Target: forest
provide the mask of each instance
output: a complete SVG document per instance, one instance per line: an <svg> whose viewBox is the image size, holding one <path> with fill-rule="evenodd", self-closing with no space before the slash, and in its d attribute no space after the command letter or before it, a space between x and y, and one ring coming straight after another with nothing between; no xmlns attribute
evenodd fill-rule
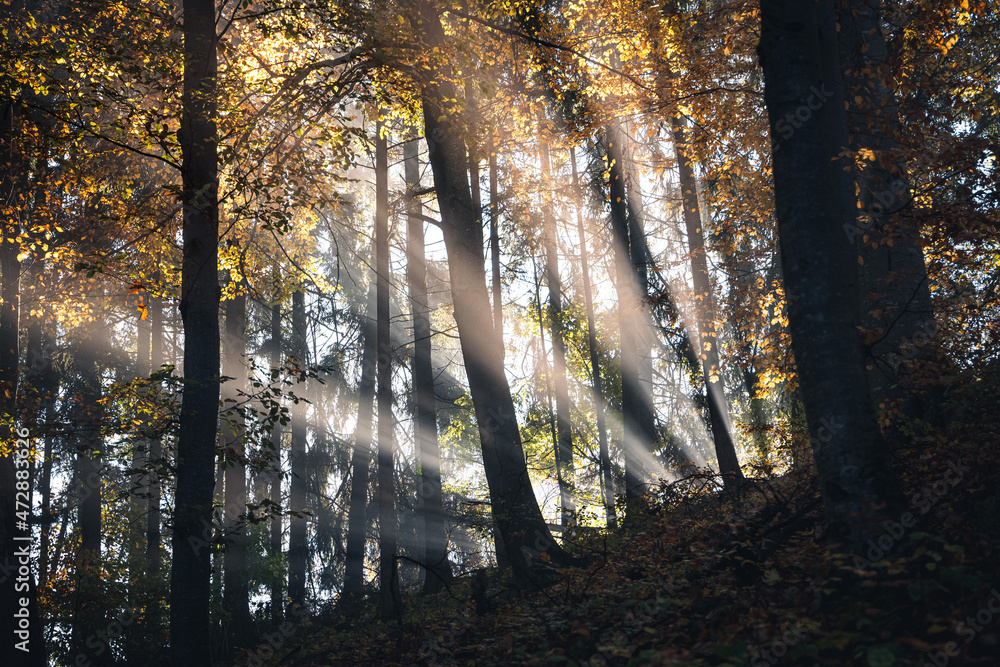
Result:
<svg viewBox="0 0 1000 667"><path fill-rule="evenodd" d="M995 665L1000 648L1000 164L1000 1L982 0L0 0L0 636L4 667L99 666L746 665Z"/></svg>

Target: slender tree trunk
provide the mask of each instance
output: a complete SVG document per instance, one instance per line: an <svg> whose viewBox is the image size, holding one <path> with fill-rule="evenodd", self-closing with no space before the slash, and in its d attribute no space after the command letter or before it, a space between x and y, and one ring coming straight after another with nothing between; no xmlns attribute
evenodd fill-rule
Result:
<svg viewBox="0 0 1000 667"><path fill-rule="evenodd" d="M180 667L210 665L210 603L211 551L201 534L212 525L215 449L218 418L220 356L218 250L218 161L216 125L216 8L214 0L183 0L184 61L181 140L184 209L181 302L184 336L184 388L178 433L170 613L170 633L174 664Z"/></svg>
<svg viewBox="0 0 1000 667"><path fill-rule="evenodd" d="M561 476L559 442L559 432L556 411L553 407L552 370L548 361L548 351L546 346L545 325L545 317L543 310L541 291L542 280L539 275L537 258L532 254L532 262L534 281L534 293L538 326L538 341L539 353L536 368L536 378L541 379L542 383L540 390L545 399L545 408L549 418L550 433L556 466L556 475L561 497L563 485Z"/></svg>
<svg viewBox="0 0 1000 667"><path fill-rule="evenodd" d="M150 581L155 582L150 603L146 610L146 637L159 637L163 610L160 583L160 575L162 567L161 540L161 483L158 471L163 467L162 437L157 433L150 438L148 461L150 468L147 476L148 508L146 527L146 558L147 570ZM150 352L150 367L153 372L157 372L164 363L163 302L162 297L153 297L149 305L149 315L151 331Z"/></svg>
<svg viewBox="0 0 1000 667"><path fill-rule="evenodd" d="M245 436L245 423L241 412L229 416L230 423L225 425L223 431L226 461L225 476L225 499L224 524L227 547L224 558L224 606L227 625L227 652L250 646L253 640L252 621L249 608L248 562L246 526L247 496ZM227 301L225 309L226 335L224 345L223 375L230 378L223 387L223 397L234 402L224 404L224 410L230 410L245 398L247 387L247 370L244 364L246 349L246 294L242 293Z"/></svg>
<svg viewBox="0 0 1000 667"><path fill-rule="evenodd" d="M720 471L725 484L741 483L744 477L740 467L730 428L730 418L720 360L715 301L708 272L707 257L695 176L693 169L685 130L680 120L675 117L670 120L678 166L680 187L682 192L683 214L687 236L694 290L694 300L700 345L698 353L702 366L713 438Z"/></svg>
<svg viewBox="0 0 1000 667"><path fill-rule="evenodd" d="M308 554L306 517L303 513L306 509L307 470L306 465L306 405L301 402L293 406L290 460L291 471L289 508L293 513L290 524L288 555L288 592L290 604L300 607L305 604L305 594ZM304 292L300 290L292 294L293 354L302 370L307 366L307 340ZM304 393L305 383L297 386L300 393Z"/></svg>
<svg viewBox="0 0 1000 667"><path fill-rule="evenodd" d="M378 452L377 465L379 521L379 582L380 588L379 613L382 618L395 618L401 611L396 570L397 531L395 505L394 444L394 427L392 381L392 345L390 335L390 274L388 204L388 150L383 124L379 121L376 125L376 162L375 167L376 189L375 240L377 295L376 300L377 380L378 432Z"/></svg>
<svg viewBox="0 0 1000 667"><path fill-rule="evenodd" d="M272 563L276 564L281 561L283 519L280 512L282 475L281 470L281 423L275 422L272 427L271 440L273 463L273 471L269 474L271 510L273 514L268 526L268 536L269 554ZM274 370L280 367L282 362L282 346L281 307L279 303L274 303L271 308L270 336L271 340L270 365ZM272 571L270 583L270 607L272 624L278 626L281 622L284 608L282 587L283 579L278 573Z"/></svg>
<svg viewBox="0 0 1000 667"><path fill-rule="evenodd" d="M765 79L765 100L772 134L775 195L782 265L789 312L789 326L827 519L828 535L860 553L866 542L883 529L880 525L906 507L890 468L871 405L851 291L852 246L841 228L834 159L838 149L826 109L844 102L834 97L794 129L789 122L801 108L809 108L824 83L817 12L833 11L829 0L817 5L790 0L762 0L760 53Z"/></svg>
<svg viewBox="0 0 1000 667"><path fill-rule="evenodd" d="M414 432L420 467L420 485L418 489L418 507L422 509L425 577L424 592L430 594L440 591L451 577L451 570L447 555L448 536L446 531L441 482L440 457L436 420L436 404L432 358L431 331L427 293L424 230L419 199L412 194L419 186L418 138L413 137L403 145L404 172L407 194L407 277L413 320L414 353L412 372Z"/></svg>
<svg viewBox="0 0 1000 667"><path fill-rule="evenodd" d="M364 592L364 566L368 519L367 514L368 492L372 454L372 425L377 353L375 323L372 317L376 308L376 285L374 279L370 284L366 311L361 320L362 358L360 378L357 391L359 403L355 435L355 444L352 456L352 481L349 507L344 590L344 595L357 596Z"/></svg>
<svg viewBox="0 0 1000 667"><path fill-rule="evenodd" d="M545 271L548 290L548 315L552 340L553 358L553 374L557 429L556 454L557 476L560 489L561 522L564 526L575 522L576 505L575 500L575 477L571 409L567 373L566 346L562 323L562 290L558 261L558 234L551 194L554 189L551 178L549 147L543 142L539 146L540 162L544 186L543 197L543 232L546 258Z"/></svg>
<svg viewBox="0 0 1000 667"><path fill-rule="evenodd" d="M421 81L424 122L436 192L442 217L442 226L448 257L455 317L483 450L484 466L490 491L492 512L500 537L497 551L504 551L512 567L523 579L539 583L540 570L532 564L541 552L557 562L568 563L572 560L553 539L535 499L525 460L512 397L499 350L500 342L499 332L493 327L485 274L481 221L472 200L466 170L467 156L454 113L443 100L455 98L456 93L447 76L434 80L432 71ZM444 33L439 17L434 9L424 3L420 28L431 48L443 42Z"/></svg>
<svg viewBox="0 0 1000 667"><path fill-rule="evenodd" d="M612 128L607 131L605 143L609 165L609 183L616 286L618 297L620 336L620 364L622 380L622 414L624 429L623 443L625 467L626 498L630 505L642 500L652 480L652 458L656 439L654 414L650 396L644 392L639 375L638 332L643 315L642 296L639 292L631 258L638 250L633 250L630 231L623 156L625 139L620 129Z"/></svg>
<svg viewBox="0 0 1000 667"><path fill-rule="evenodd" d="M129 608L139 611L145 607L150 593L147 579L145 533L143 522L148 511L149 439L144 437L133 442L130 481L130 516L128 528ZM150 375L151 343L152 327L148 315L136 321L137 345L135 373L138 378L145 378ZM142 661L144 623L140 620L131 624L125 631L125 645L126 663L136 665ZM141 303L148 305L150 296L144 291L139 297ZM143 416L141 429L147 431L151 421Z"/></svg>
<svg viewBox="0 0 1000 667"><path fill-rule="evenodd" d="M599 447L600 473L602 497L605 506L607 526L612 529L617 528L614 488L607 434L604 391L601 379L601 370L593 301L589 259L586 243L586 233L583 220L582 201L576 206L577 228L579 243L584 302L587 318L588 349L591 366L591 379L593 388ZM574 192L579 196L583 195L580 187L574 150L571 146L570 157Z"/></svg>
<svg viewBox="0 0 1000 667"><path fill-rule="evenodd" d="M494 327L498 333L500 341L501 362L504 356L502 296L499 227L498 169L495 141L494 137L491 133L490 140L489 168L490 172L490 247L493 307Z"/></svg>
<svg viewBox="0 0 1000 667"><path fill-rule="evenodd" d="M98 354L101 345L98 321L92 320L81 325L82 336L74 356L78 384L74 420L77 427L76 479L75 494L80 543L75 560L76 592L75 610L71 642L74 652L93 655L93 647L86 646L85 641L106 625L107 608L104 603L101 550L102 542L101 512L102 508L102 474L103 440L101 432L103 417L100 400L102 396L101 377ZM107 651L100 656L94 655L95 662L106 664Z"/></svg>

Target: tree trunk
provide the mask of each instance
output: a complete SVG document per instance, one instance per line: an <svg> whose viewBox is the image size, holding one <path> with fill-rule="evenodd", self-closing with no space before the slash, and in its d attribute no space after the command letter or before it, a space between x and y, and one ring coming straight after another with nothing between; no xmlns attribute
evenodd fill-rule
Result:
<svg viewBox="0 0 1000 667"><path fill-rule="evenodd" d="M651 482L653 474L653 453L656 440L655 419L650 396L644 392L639 375L638 332L643 315L642 294L639 290L630 257L640 250L633 248L629 225L629 218L623 166L624 138L620 129L611 128L606 132L605 147L607 152L614 259L618 300L620 333L620 365L622 380L622 414L624 430L623 444L625 465L626 498L630 506L642 500Z"/></svg>
<svg viewBox="0 0 1000 667"><path fill-rule="evenodd" d="M235 649L249 647L253 640L252 620L249 609L249 592L246 523L247 497L245 435L245 423L241 412L229 414L229 423L224 425L223 432L226 462L225 475L225 488L224 527L227 546L224 557L224 598L225 620L228 626L226 650L229 655ZM247 387L247 370L244 364L246 349L246 294L242 293L226 302L225 313L226 331L224 346L223 375L230 378L223 387L224 410L231 410L245 398Z"/></svg>
<svg viewBox="0 0 1000 667"><path fill-rule="evenodd" d="M305 592L308 556L306 510L307 471L306 466L306 409L304 401L293 405L290 459L291 471L289 509L293 513L290 522L288 553L288 592L290 604L300 607L305 604ZM292 294L293 357L297 359L298 367L304 371L308 363L305 303L303 291L299 290ZM304 382L296 385L297 393L302 394L307 389Z"/></svg>
<svg viewBox="0 0 1000 667"><path fill-rule="evenodd" d="M149 500L147 490L149 470L149 440L144 437L133 440L130 481L130 514L128 528L129 608L139 611L145 607L151 592L147 579L145 532L143 521L148 511ZM152 326L148 317L139 319L136 324L137 336L135 374L137 378L147 378L150 374L151 344ZM125 645L126 663L141 664L144 648L142 638L144 623L139 621L130 625L125 631ZM140 303L148 305L150 296L145 291L139 295ZM143 416L141 429L147 432L151 421Z"/></svg>
<svg viewBox="0 0 1000 667"><path fill-rule="evenodd" d="M429 595L440 591L451 577L451 570L447 555L447 536L441 484L440 457L436 420L436 404L432 358L431 331L427 293L424 233L420 200L412 194L419 186L418 138L412 138L403 145L405 179L407 195L407 275L413 322L414 353L412 372L414 431L420 471L417 505L422 511L424 550L423 562L426 573L423 591Z"/></svg>
<svg viewBox="0 0 1000 667"><path fill-rule="evenodd" d="M441 212L443 233L448 256L455 317L483 450L484 467L490 491L492 512L499 533L498 550L504 551L512 567L523 578L538 584L540 572L534 559L543 552L556 562L567 563L572 560L553 539L536 501L528 473L512 398L499 349L499 333L491 324L491 311L485 276L481 223L470 192L466 170L467 156L455 113L443 100L455 98L454 86L447 78L429 71L421 83L424 122L436 192ZM433 8L423 4L422 23L415 27L423 31L426 43L432 48L443 42L444 32L439 17Z"/></svg>
<svg viewBox="0 0 1000 667"><path fill-rule="evenodd" d="M579 243L584 302L587 318L588 349L591 366L591 376L598 433L601 487L608 528L615 529L617 525L613 479L607 435L604 390L602 385L598 341L596 331L589 260L586 244L586 234L583 220L582 201L576 206L577 228ZM574 193L582 197L583 193L580 187L574 150L571 146L570 155Z"/></svg>
<svg viewBox="0 0 1000 667"><path fill-rule="evenodd" d="M854 171L857 197L851 197L852 209L844 227L862 261L858 266L861 321L870 342L866 344L868 377L876 410L899 411L911 419L927 419L929 412L918 398L910 376L913 362L927 356L937 332L925 261L920 244L920 228L909 218L913 200L906 168L895 152L899 150L900 122L894 93L885 87L880 69L889 55L878 9L880 3L858 0L837 0L840 31L832 24L830 43L838 37L844 95L847 101L846 120L849 144L840 149L856 152L867 149L874 152L874 160L864 160L864 166Z"/></svg>
<svg viewBox="0 0 1000 667"><path fill-rule="evenodd" d="M183 0L184 61L181 142L184 209L181 302L184 336L184 388L178 433L170 613L171 639L174 665L184 667L210 664L210 601L211 551L202 534L212 526L215 448L218 419L220 356L218 252L218 161L216 125L216 9L214 0Z"/></svg>
<svg viewBox="0 0 1000 667"><path fill-rule="evenodd" d="M543 233L546 259L545 270L549 304L548 311L553 353L553 377L556 408L557 437L555 442L557 475L560 491L561 523L565 526L574 522L576 512L571 407L567 374L566 347L562 324L562 290L558 262L558 233L552 203L552 190L550 160L548 147L543 141L539 147L540 162L543 181Z"/></svg>
<svg viewBox="0 0 1000 667"><path fill-rule="evenodd" d="M833 11L829 0L816 5L795 0L763 0L759 52L765 78L765 99L772 136L776 211L790 331L827 519L829 537L859 551L881 529L881 523L906 506L891 471L871 406L850 284L854 251L841 227L834 159L838 147L831 133L828 107L844 104L834 96L825 104L815 104L824 82L816 12ZM811 107L820 107L803 122L801 110Z"/></svg>
<svg viewBox="0 0 1000 667"><path fill-rule="evenodd" d="M19 523L18 510L26 523L31 510L27 504L28 492L33 486L28 474L28 456L19 458L16 450L9 455L0 456L0 541L0 618L0 625L6 645L7 664L18 666L45 664L44 645L35 600L34 575L29 573L26 581L19 573L21 553L31 542L31 531L24 525ZM0 242L0 418L10 427L0 427L0 434L4 442L14 443L24 450L29 433L26 429L15 429L19 353L18 329L20 277L19 244L16 240L20 231L20 195L17 181L24 170L14 134L14 94L4 80L0 100L0 209L2 227ZM18 614L27 613L27 629L20 628ZM7 5L0 11L5 19L9 17L11 9ZM18 604L24 596L30 600L26 608Z"/></svg>
<svg viewBox="0 0 1000 667"><path fill-rule="evenodd" d="M694 291L694 303L700 343L698 354L702 366L712 433L720 471L725 484L741 483L744 477L740 467L730 429L731 425L720 360L715 301L708 271L707 258L695 177L691 161L685 129L678 118L672 116L671 124L683 203L683 214L687 236Z"/></svg>
<svg viewBox="0 0 1000 667"><path fill-rule="evenodd" d="M498 167L497 163L496 148L493 135L491 133L490 142L489 168L490 172L490 248L494 328L499 332L501 361L502 363L505 352L504 348L503 329L502 294L499 229Z"/></svg>
<svg viewBox="0 0 1000 667"><path fill-rule="evenodd" d="M102 479L103 436L101 432L103 417L100 400L102 393L99 351L103 345L99 339L101 326L97 320L91 319L80 326L81 335L74 352L76 382L74 414L77 442L74 500L77 506L77 523L80 535L80 544L74 563L76 582L73 628L71 642L74 652L92 655L98 664L107 664L111 650L104 651L100 657L94 655L93 647L86 646L85 642L105 627L107 610L104 602L101 552L102 534ZM96 313L89 313L87 317L95 317Z"/></svg>
<svg viewBox="0 0 1000 667"><path fill-rule="evenodd" d="M376 317L377 363L378 449L377 466L379 523L379 615L386 619L396 617L401 611L396 570L396 549L397 533L395 505L394 458L394 427L392 381L392 345L390 335L390 271L388 209L388 156L387 141L381 121L376 123L375 173L376 189L375 234L376 275Z"/></svg>
<svg viewBox="0 0 1000 667"><path fill-rule="evenodd" d="M368 491L372 453L372 425L377 353L375 323L372 317L376 308L376 287L374 279L370 284L366 311L361 321L362 356L361 373L357 391L359 403L354 448L352 456L352 482L349 506L345 572L344 596L357 596L364 592L364 566L368 519L367 515Z"/></svg>
<svg viewBox="0 0 1000 667"><path fill-rule="evenodd" d="M272 424L271 439L273 462L273 469L269 476L270 480L270 496L272 517L268 526L268 551L272 563L280 562L282 551L282 538L283 518L280 512L282 475L281 468L281 424L276 422ZM279 303L274 303L271 308L270 339L271 337L270 366L274 369L280 368L282 361L282 344L281 307ZM284 610L282 584L284 579L278 573L272 572L270 583L270 608L272 625L280 625Z"/></svg>
<svg viewBox="0 0 1000 667"><path fill-rule="evenodd" d="M158 470L163 467L162 437L156 433L150 440L149 447L148 462L150 469L147 476L148 506L146 529L146 561L149 578L156 584L150 604L146 611L146 637L158 637L162 614L162 601L160 594L159 579L162 565L161 542L161 486ZM151 354L150 365L153 372L158 371L165 362L164 355L163 324L163 301L161 297L153 297L149 306L149 315L151 331L150 350Z"/></svg>

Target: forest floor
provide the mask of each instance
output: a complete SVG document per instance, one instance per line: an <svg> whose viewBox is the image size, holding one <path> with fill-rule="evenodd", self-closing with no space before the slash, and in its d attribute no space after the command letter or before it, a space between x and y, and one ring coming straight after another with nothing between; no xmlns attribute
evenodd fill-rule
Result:
<svg viewBox="0 0 1000 667"><path fill-rule="evenodd" d="M647 514L621 533L567 535L567 547L587 560L583 567L558 570L554 585L543 591L520 591L495 570L459 579L439 595L407 597L404 617L394 622L377 622L374 608L332 609L292 632L275 652L259 651L238 664L327 665L752 665L936 665L1000 665L1000 450L996 419L986 414L966 415L961 426L931 437L915 438L893 457L910 506L910 516L886 525L865 554L830 555L823 540L824 521L815 478L807 466L778 480L760 481L738 497L727 494L697 495L697 479L660 495Z"/></svg>

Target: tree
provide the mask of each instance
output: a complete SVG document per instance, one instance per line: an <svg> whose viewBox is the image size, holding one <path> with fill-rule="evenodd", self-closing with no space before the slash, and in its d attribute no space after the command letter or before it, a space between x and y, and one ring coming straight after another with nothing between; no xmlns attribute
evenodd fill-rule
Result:
<svg viewBox="0 0 1000 667"><path fill-rule="evenodd" d="M290 463L291 469L289 508L292 514L289 532L288 553L288 588L289 604L298 607L304 607L308 557L306 514L307 471L306 462L306 407L301 398L296 397L292 412ZM292 355L301 373L298 381L303 382L307 363L307 331L304 291L300 289L292 293Z"/></svg>
<svg viewBox="0 0 1000 667"><path fill-rule="evenodd" d="M833 162L837 148L825 110L843 102L832 98L787 136L782 127L824 85L817 12L832 11L829 1L816 5L788 0L766 0L762 3L759 53L765 77L765 100L772 133L775 204L792 340L830 536L855 550L865 544L894 510L904 506L890 468L870 402L862 352L851 295L853 250L841 227Z"/></svg>
<svg viewBox="0 0 1000 667"><path fill-rule="evenodd" d="M390 332L390 281L388 179L388 153L386 131L380 120L376 123L375 152L376 203L375 220L376 290L376 348L377 404L378 410L377 463L379 524L379 613L384 618L399 616L402 610L399 595L396 567L397 531L395 506L394 433L395 421L393 413L392 364L393 353Z"/></svg>
<svg viewBox="0 0 1000 667"><path fill-rule="evenodd" d="M845 0L836 2L837 13L828 21L838 23L834 33L839 39L839 60L831 55L842 71L849 144L840 148L855 157L850 167L857 196L851 196L851 218L844 221L844 231L852 238L859 261L858 297L862 325L867 331L866 350L872 396L877 411L880 407L892 415L898 411L913 420L930 416L917 398L909 367L914 357L925 357L931 348L927 344L937 331L919 229L908 212L913 204L909 179L900 151L899 137L902 131L896 95L887 88L883 78L889 55L885 38L880 3Z"/></svg>
<svg viewBox="0 0 1000 667"><path fill-rule="evenodd" d="M548 290L548 318L552 342L554 391L556 406L556 438L554 443L558 483L560 488L561 524L568 525L574 521L576 507L574 498L575 490L575 476L573 460L573 439L566 356L566 345L562 327L562 288L559 275L557 226L552 205L550 188L546 186L542 196L543 238L545 253L545 273ZM551 173L548 147L543 140L539 147L539 152L543 183L548 184L551 179Z"/></svg>
<svg viewBox="0 0 1000 667"><path fill-rule="evenodd" d="M224 604L228 629L227 638L227 651L250 646L252 641L252 620L250 615L246 525L247 515L246 425L240 405L247 392L247 370L244 365L246 350L246 293L242 291L226 301L223 375L229 378L223 389L224 405L231 412L223 429L223 440L225 467L225 504L223 513L225 536L227 543L224 559Z"/></svg>
<svg viewBox="0 0 1000 667"><path fill-rule="evenodd" d="M423 564L426 571L423 592L430 594L440 591L451 577L441 482L441 460L437 434L435 383L432 362L431 332L427 289L424 232L420 201L415 193L419 186L418 137L412 137L403 144L404 174L406 189L407 233L406 241L407 259L407 281L413 321L412 399L414 416L414 435L420 470L420 479L418 489L418 507L422 510L424 551Z"/></svg>
<svg viewBox="0 0 1000 667"><path fill-rule="evenodd" d="M211 553L201 537L205 526L211 526L216 433L218 421L220 347L218 253L219 222L218 213L218 145L215 125L217 60L216 15L215 0L183 0L184 59L181 144L183 191L183 251L181 301L180 306L184 331L184 386L178 438L170 604L170 633L174 664L180 667L209 664L209 616Z"/></svg>
<svg viewBox="0 0 1000 667"><path fill-rule="evenodd" d="M606 424L605 400L601 376L601 369L596 330L590 271L590 265L586 242L586 237L581 206L577 205L576 210L580 255L580 267L583 286L583 294L587 320L587 342L591 371L591 376L597 420L601 486L607 524L612 529L617 527L614 487ZM575 151L570 148L570 159L573 189L580 194Z"/></svg>
<svg viewBox="0 0 1000 667"><path fill-rule="evenodd" d="M624 147L626 139L620 128L612 126L607 129L603 139L607 163L607 184L610 200L612 234L614 250L615 284L618 300L619 320L622 417L624 429L623 442L625 465L625 495L634 512L634 505L644 497L652 478L651 459L656 438L652 399L640 381L640 357L636 338L644 317L640 276L635 276L632 258L642 256L644 248L638 246L639 239L630 231L628 197L626 189Z"/></svg>
<svg viewBox="0 0 1000 667"><path fill-rule="evenodd" d="M569 557L553 539L532 492L512 398L500 354L500 333L490 324L492 317L485 279L482 227L479 212L474 206L468 180L466 147L459 132L456 111L446 100L457 100L454 85L440 66L430 65L419 77L425 136L430 148L430 160L448 257L455 318L483 451L483 461L489 488L493 517L501 538L498 551L502 549L515 572L537 583L539 571L535 559L542 553L557 562L569 562ZM420 20L411 19L424 41L433 51L444 43L444 31L435 7L424 4L419 12Z"/></svg>
<svg viewBox="0 0 1000 667"><path fill-rule="evenodd" d="M348 515L348 529L345 562L344 596L358 597L364 591L364 563L368 521L367 514L368 494L371 459L373 403L375 397L376 359L377 354L375 324L372 317L376 307L376 286L373 280L369 288L366 311L360 318L360 334L362 347L361 372L356 394L358 398L358 408L351 468L351 484Z"/></svg>
<svg viewBox="0 0 1000 667"><path fill-rule="evenodd" d="M687 234L694 290L694 302L700 345L698 355L702 365L711 427L721 474L725 483L739 485L744 479L739 464L731 432L731 423L722 372L715 304L708 268L701 213L695 176L688 150L688 143L685 137L685 129L677 117L671 119L671 127L677 160L685 226Z"/></svg>

